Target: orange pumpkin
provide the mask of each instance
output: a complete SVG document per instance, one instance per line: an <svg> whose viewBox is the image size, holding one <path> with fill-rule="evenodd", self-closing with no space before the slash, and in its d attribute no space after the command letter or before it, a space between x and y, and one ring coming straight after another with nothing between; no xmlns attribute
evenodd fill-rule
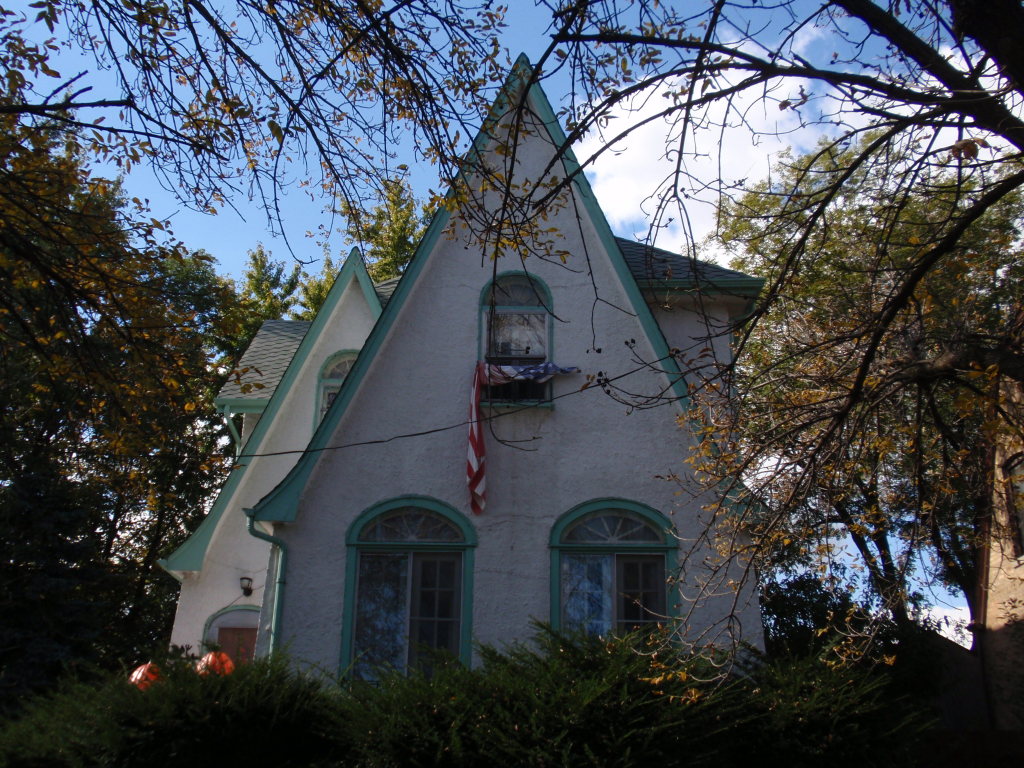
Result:
<svg viewBox="0 0 1024 768"><path fill-rule="evenodd" d="M235 665L230 657L222 651L208 652L197 662L196 667L198 674L203 675L209 674L228 675L234 671Z"/></svg>
<svg viewBox="0 0 1024 768"><path fill-rule="evenodd" d="M151 685L161 679L161 675L159 667L154 662L148 662L137 667L131 674L129 678L129 682L141 690L145 690Z"/></svg>

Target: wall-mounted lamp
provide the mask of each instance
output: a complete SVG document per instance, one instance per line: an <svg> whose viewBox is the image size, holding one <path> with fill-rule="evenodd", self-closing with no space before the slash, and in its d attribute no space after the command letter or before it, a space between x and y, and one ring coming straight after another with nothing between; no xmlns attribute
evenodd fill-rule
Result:
<svg viewBox="0 0 1024 768"><path fill-rule="evenodd" d="M253 592L253 578L246 576L239 577L240 588L244 596L251 596Z"/></svg>

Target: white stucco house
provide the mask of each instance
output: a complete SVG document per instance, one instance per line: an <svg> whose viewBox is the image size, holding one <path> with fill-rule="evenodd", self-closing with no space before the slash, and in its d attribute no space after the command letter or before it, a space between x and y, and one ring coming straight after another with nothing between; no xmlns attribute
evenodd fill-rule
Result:
<svg viewBox="0 0 1024 768"><path fill-rule="evenodd" d="M601 633L672 620L693 637L727 629L758 641L761 621L751 593L708 582L702 557L693 555L701 507L721 501L687 474L692 435L682 426L693 378L682 361L702 348L727 361L731 325L749 309L760 280L614 236L572 154L558 154L566 139L527 62L519 60L472 153L524 186L571 178L568 192L537 213L536 253L525 258L486 252L468 221L485 219L495 201L471 167L463 181L475 194L437 213L401 279L374 286L357 252L348 257L319 316L311 323L268 321L241 360L241 375L224 386L217 403L225 413L246 415L238 459L210 514L190 539L161 564L182 583L171 643L195 648L216 642L239 656L283 649L295 660L329 671L369 674L377 664L404 668L421 663L423 649L446 649L470 664L475 643L501 644L532 635L531 620ZM502 149L516 104L525 116L512 152Z"/></svg>

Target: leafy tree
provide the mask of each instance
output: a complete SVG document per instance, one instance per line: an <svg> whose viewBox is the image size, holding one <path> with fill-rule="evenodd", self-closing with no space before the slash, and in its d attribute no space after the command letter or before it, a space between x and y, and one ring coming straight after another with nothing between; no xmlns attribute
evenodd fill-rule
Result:
<svg viewBox="0 0 1024 768"><path fill-rule="evenodd" d="M291 315L294 319L312 321L323 305L340 269L341 265L334 262L329 254L325 252L321 271L316 274L310 274L303 272L299 288L300 295L298 300L299 310L292 310Z"/></svg>
<svg viewBox="0 0 1024 768"><path fill-rule="evenodd" d="M702 466L717 475L742 476L773 512L746 525L764 554L778 562L806 566L854 556L863 570L863 588L900 622L911 621L915 583L936 580L974 601L979 536L991 510L991 449L1001 430L999 375L1016 376L1022 304L1019 227L1024 220L1024 203L1019 195L1005 196L963 232L944 259L921 276L898 308L889 303L904 279L958 209L973 199L975 192L947 168L918 179L921 194L904 198L897 212L889 212L895 180L906 160L891 156L888 165L849 172L850 156L863 152L857 145L841 153L830 148L780 164L770 182L723 209L723 245L736 256L734 265L779 284L791 268L788 245L799 238L804 260L749 337L735 384L739 393L736 453L718 455ZM806 218L820 194L832 199L810 230ZM877 317L886 312L885 333L877 333ZM852 401L849 394L859 386L864 392ZM837 188L835 175L847 177Z"/></svg>
<svg viewBox="0 0 1024 768"><path fill-rule="evenodd" d="M486 88L501 78L504 65L494 38L501 24L501 11L488 2L455 2L440 10L432 0L406 0L392 4L354 0L316 4L298 0L279 0L273 4L188 2L183 4L120 3L45 0L33 6L35 20L13 11L3 11L0 34L6 41L9 92L3 110L26 126L51 121L78 136L83 149L116 162L124 170L147 161L183 200L198 210L211 210L247 188L262 200L272 221L278 223L277 191L295 181L310 183L353 205L382 190L380 169L389 164L402 129L424 156L441 163L443 175L455 177L458 145L491 97ZM49 57L61 44L96 53L94 71L57 72ZM38 43L25 39L32 20L46 25L53 38ZM317 157L308 163L287 164L310 153Z"/></svg>
<svg viewBox="0 0 1024 768"><path fill-rule="evenodd" d="M0 172L13 186L0 191L0 462L0 609L0 709L10 708L27 691L50 685L59 672L85 664L115 665L147 651L167 634L175 593L172 581L155 572L156 560L177 544L200 516L221 475L217 455L223 436L212 405L211 368L220 341L235 335L218 313L232 298L204 256L156 245L153 224L137 224L114 183L90 176L72 150L51 133L24 134L13 127L0 135Z"/></svg>
<svg viewBox="0 0 1024 768"><path fill-rule="evenodd" d="M233 286L238 298L238 315L236 319L241 331L233 346L235 360L244 351L265 320L283 318L295 305L299 299L297 295L303 277L301 268L294 264L289 272L285 262L274 260L271 253L259 244L248 252L248 261L240 283Z"/></svg>
<svg viewBox="0 0 1024 768"><path fill-rule="evenodd" d="M407 182L403 178L384 181L384 193L382 201L368 215L350 207L346 207L345 214L349 224L347 229L350 240L360 245L368 261L368 270L372 279L378 282L398 277L411 259L422 235L429 215L429 209L425 207L417 214L417 202Z"/></svg>

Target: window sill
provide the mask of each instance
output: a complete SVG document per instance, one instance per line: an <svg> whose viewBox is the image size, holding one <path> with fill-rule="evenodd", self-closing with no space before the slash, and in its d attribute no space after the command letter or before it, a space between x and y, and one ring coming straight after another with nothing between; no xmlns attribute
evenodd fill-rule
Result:
<svg viewBox="0 0 1024 768"><path fill-rule="evenodd" d="M522 400L481 400L480 406L495 409L534 409L553 410L555 404L548 400L532 400L524 399Z"/></svg>

